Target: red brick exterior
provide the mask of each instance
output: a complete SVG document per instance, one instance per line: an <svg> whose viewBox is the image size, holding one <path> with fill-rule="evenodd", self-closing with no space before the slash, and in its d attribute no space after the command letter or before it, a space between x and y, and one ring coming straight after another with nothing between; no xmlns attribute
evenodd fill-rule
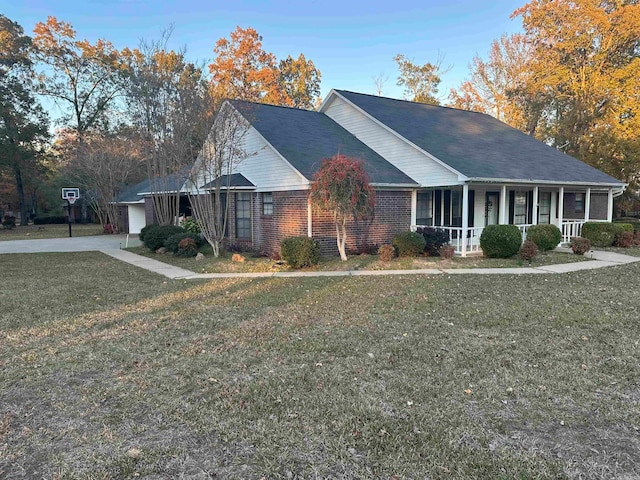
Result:
<svg viewBox="0 0 640 480"><path fill-rule="evenodd" d="M354 252L365 251L383 244L391 242L395 234L410 230L411 220L411 191L395 191L377 190L376 195L376 205L373 220L368 222L362 221L357 222L351 221L347 223L347 250ZM322 214L314 211L313 218L313 237L320 242L322 254L338 255L334 219L328 212Z"/></svg>
<svg viewBox="0 0 640 480"><path fill-rule="evenodd" d="M273 192L273 215L262 215L262 193L253 195L253 213L254 247L267 254L274 255L279 253L281 240L291 236L306 236L308 232L307 222L308 214L308 191L304 190Z"/></svg>

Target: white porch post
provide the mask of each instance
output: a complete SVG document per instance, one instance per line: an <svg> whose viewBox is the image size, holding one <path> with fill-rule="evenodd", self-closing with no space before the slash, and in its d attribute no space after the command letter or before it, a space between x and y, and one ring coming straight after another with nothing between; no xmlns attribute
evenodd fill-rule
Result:
<svg viewBox="0 0 640 480"><path fill-rule="evenodd" d="M413 228L416 224L417 214L417 190L412 190L411 193L411 213L410 228L413 229Z"/></svg>
<svg viewBox="0 0 640 480"><path fill-rule="evenodd" d="M507 224L507 215L506 211L507 199L506 200L507 194L507 189L506 185L502 185L501 187L499 207L499 219L498 224Z"/></svg>
<svg viewBox="0 0 640 480"><path fill-rule="evenodd" d="M307 234L310 239L313 235L312 218L312 204L311 199L312 198L308 197L308 201L307 222Z"/></svg>
<svg viewBox="0 0 640 480"><path fill-rule="evenodd" d="M564 187L560 187L559 189L558 204L558 225L561 230L562 228L563 219L564 199Z"/></svg>
<svg viewBox="0 0 640 480"><path fill-rule="evenodd" d="M538 223L538 214L539 192L539 187L535 185L533 192L532 218L531 221L532 224L535 225Z"/></svg>
<svg viewBox="0 0 640 480"><path fill-rule="evenodd" d="M607 213L607 222L612 222L613 216L613 189L609 187L608 192Z"/></svg>
<svg viewBox="0 0 640 480"><path fill-rule="evenodd" d="M590 217L590 208L591 192L591 188L587 188L585 198L585 221L588 222Z"/></svg>
<svg viewBox="0 0 640 480"><path fill-rule="evenodd" d="M465 257L467 253L467 240L468 226L469 204L469 187L466 183L463 185L462 206L462 241L461 243L462 247L462 251L461 256Z"/></svg>

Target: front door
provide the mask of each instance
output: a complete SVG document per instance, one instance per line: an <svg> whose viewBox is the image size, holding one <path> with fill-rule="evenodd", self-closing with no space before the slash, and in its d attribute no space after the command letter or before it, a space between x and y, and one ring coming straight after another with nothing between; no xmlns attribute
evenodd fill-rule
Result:
<svg viewBox="0 0 640 480"><path fill-rule="evenodd" d="M486 195L485 213L486 211L485 225L491 225L498 224L499 216L499 192L487 192Z"/></svg>

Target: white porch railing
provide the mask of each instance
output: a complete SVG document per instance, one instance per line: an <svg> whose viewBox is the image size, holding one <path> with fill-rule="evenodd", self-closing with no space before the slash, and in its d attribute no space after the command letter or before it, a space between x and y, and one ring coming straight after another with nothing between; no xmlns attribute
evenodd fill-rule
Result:
<svg viewBox="0 0 640 480"><path fill-rule="evenodd" d="M577 237L581 236L582 228L586 222L583 220L573 220L569 221L563 221L561 229L562 235L562 243L569 243L572 237Z"/></svg>
<svg viewBox="0 0 640 480"><path fill-rule="evenodd" d="M520 229L522 236L522 241L523 243L526 239L528 228L532 226L534 224L523 224L519 225L515 225Z"/></svg>
<svg viewBox="0 0 640 480"><path fill-rule="evenodd" d="M449 240L448 244L454 246L456 255L466 256L466 254L480 252L480 237L484 227L469 227L464 234L462 227L438 226L430 226L416 225L412 227L413 232L418 228L432 228L447 231L449 234Z"/></svg>

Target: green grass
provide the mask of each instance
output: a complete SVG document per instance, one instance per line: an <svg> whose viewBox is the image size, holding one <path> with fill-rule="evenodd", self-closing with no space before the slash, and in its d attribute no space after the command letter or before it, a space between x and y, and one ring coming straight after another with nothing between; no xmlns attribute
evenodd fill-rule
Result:
<svg viewBox="0 0 640 480"><path fill-rule="evenodd" d="M640 246L633 246L628 248L616 247L611 247L597 248L597 250L608 251L621 254L633 256L640 256Z"/></svg>
<svg viewBox="0 0 640 480"><path fill-rule="evenodd" d="M342 262L338 257L323 257L319 265L303 270L308 271L389 270L440 269L463 268L504 268L530 266L529 264L516 256L508 259L486 258L480 255L475 255L464 258L458 256L449 261L439 257L415 257L395 258L389 262L380 261L378 255L351 255L346 262ZM223 252L219 258L214 257L210 247L205 247L201 250L205 256L205 260L197 260L193 258L176 257L169 253L159 254L150 251L144 247L132 247L129 251L198 273L214 273L288 271L292 270L286 264L263 257L254 257L249 254L243 254L245 262L233 262L231 253ZM575 262L588 261L586 257L550 251L539 254L531 263L532 267Z"/></svg>
<svg viewBox="0 0 640 480"><path fill-rule="evenodd" d="M175 478L431 478L435 479L636 478L640 473L640 327L640 264L558 275L500 276L465 275L272 279L235 279L200 282L171 281L95 253L79 254L0 255L0 478ZM75 272L66 285L58 280L59 271L71 268Z"/></svg>
<svg viewBox="0 0 640 480"><path fill-rule="evenodd" d="M68 224L56 224L54 225L37 225L19 226L10 230L0 227L0 241L7 240L20 240L35 239L58 238L68 237ZM72 234L74 237L81 236L101 235L103 233L101 225L89 224L72 224Z"/></svg>

